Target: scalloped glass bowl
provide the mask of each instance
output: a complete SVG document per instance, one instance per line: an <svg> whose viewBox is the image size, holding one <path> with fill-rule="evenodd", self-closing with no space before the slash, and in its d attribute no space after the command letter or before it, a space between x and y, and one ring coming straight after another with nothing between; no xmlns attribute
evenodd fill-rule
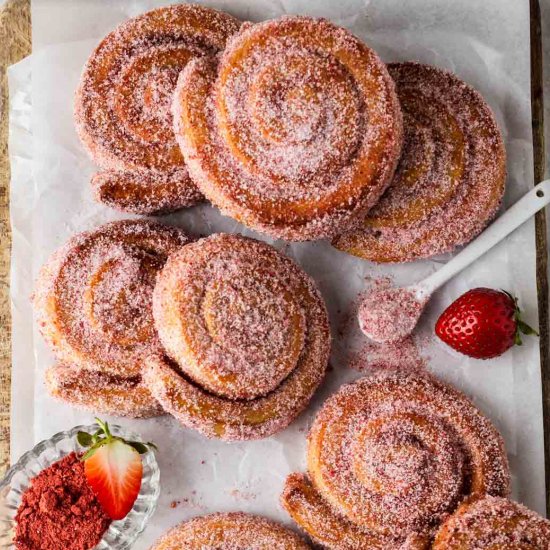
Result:
<svg viewBox="0 0 550 550"><path fill-rule="evenodd" d="M58 433L48 440L40 442L30 451L24 454L20 459L8 472L0 484L0 549L14 549L13 540L15 529L15 517L23 494L32 479L41 471L73 451L79 453L84 450L77 442L76 435L79 430L93 433L97 428L97 424L89 426L77 426L68 431ZM145 528L156 507L160 491L160 472L154 453L149 452L142 455L143 469L143 479L139 495L130 513L123 519L112 523L95 550L120 550L130 548ZM142 441L138 435L117 425L110 425L112 433L129 440Z"/></svg>

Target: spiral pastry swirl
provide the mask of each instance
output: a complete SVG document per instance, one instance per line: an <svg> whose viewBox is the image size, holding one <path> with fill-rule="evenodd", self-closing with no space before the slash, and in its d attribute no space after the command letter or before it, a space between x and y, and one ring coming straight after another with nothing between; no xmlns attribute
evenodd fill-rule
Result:
<svg viewBox="0 0 550 550"><path fill-rule="evenodd" d="M158 405L140 379L144 360L148 354L161 352L161 345L154 327L152 308L152 296L157 274L170 254L189 242L188 237L178 229L142 220L110 222L94 230L76 235L50 257L39 274L33 299L39 329L61 364L47 372L47 386L53 395L77 405L107 412L118 410L124 415L124 407L119 403L125 395L128 399L128 415L133 410L131 396L144 405L134 412L135 416L149 415L147 411L160 411Z"/></svg>
<svg viewBox="0 0 550 550"><path fill-rule="evenodd" d="M83 143L102 170L91 180L97 200L124 211L146 214L172 211L201 201L201 195L191 181L172 131L171 99L179 73L191 59L207 54L213 54L223 49L228 38L239 29L239 21L224 13L196 5L177 5L151 11L125 22L104 38L92 54L84 69L76 95L75 116L77 130Z"/></svg>
<svg viewBox="0 0 550 550"><path fill-rule="evenodd" d="M173 528L153 545L152 550L179 550L183 548L187 550L288 550L309 550L310 546L294 532L279 524L262 517L238 512L232 513L217 513L192 519Z"/></svg>
<svg viewBox="0 0 550 550"><path fill-rule="evenodd" d="M379 202L369 213L361 229L351 231L335 239L334 244L339 249L375 262L404 262L448 252L474 238L497 213L504 191L506 172L506 155L500 131L491 110L479 93L452 74L434 67L409 62L389 64L389 71L395 81L403 112L405 136L401 158L391 186Z"/></svg>
<svg viewBox="0 0 550 550"><path fill-rule="evenodd" d="M308 476L290 476L282 499L283 505L295 520L316 540L330 548L423 548L427 542L424 537L435 529L444 516L455 509L464 498L473 494L507 495L509 490L509 470L502 439L493 426L463 394L428 376L401 373L383 377L365 378L345 386L325 403L312 426L308 442Z"/></svg>
<svg viewBox="0 0 550 550"><path fill-rule="evenodd" d="M385 66L374 52L347 31L327 21L301 17L284 18L248 26L231 40L220 58L206 57L191 61L179 77L173 104L175 133L194 181L207 198L229 215L254 228L290 240L303 240L333 236L353 226L379 198L392 178L402 144L402 119L394 86Z"/></svg>
<svg viewBox="0 0 550 550"><path fill-rule="evenodd" d="M461 505L457 511L446 520L437 533L433 546L433 550L467 550L473 548L481 550L550 550L550 522L534 512L519 504L503 498L487 496L483 498L472 499Z"/></svg>
<svg viewBox="0 0 550 550"><path fill-rule="evenodd" d="M217 234L188 245L170 257L158 278L153 297L153 314L160 339L171 361L158 355L149 359L144 378L152 393L166 409L185 425L195 428L208 436L230 439L244 439L265 437L285 427L296 417L307 404L323 377L327 366L330 342L327 312L321 297L312 280L295 264L267 244L235 235Z"/></svg>

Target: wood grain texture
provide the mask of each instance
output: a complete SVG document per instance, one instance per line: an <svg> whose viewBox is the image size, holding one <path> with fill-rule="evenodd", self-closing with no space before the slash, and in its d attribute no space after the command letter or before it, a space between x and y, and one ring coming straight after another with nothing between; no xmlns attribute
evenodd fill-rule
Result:
<svg viewBox="0 0 550 550"><path fill-rule="evenodd" d="M6 71L7 67L28 55L31 49L30 0L8 0L0 9L0 205L0 478L9 464L9 444L11 372L11 321L9 295L10 230L9 217L9 186L10 172L7 141L8 133L8 91Z"/></svg>
<svg viewBox="0 0 550 550"><path fill-rule="evenodd" d="M538 299L542 392L543 410L545 463L546 481L546 500L547 516L550 517L550 351L549 314L548 259L547 225L545 209L537 214L535 220L536 242L536 272ZM530 0L531 62L531 92L534 182L534 185L544 179L546 168L544 131L543 56L542 52L541 15L539 0Z"/></svg>

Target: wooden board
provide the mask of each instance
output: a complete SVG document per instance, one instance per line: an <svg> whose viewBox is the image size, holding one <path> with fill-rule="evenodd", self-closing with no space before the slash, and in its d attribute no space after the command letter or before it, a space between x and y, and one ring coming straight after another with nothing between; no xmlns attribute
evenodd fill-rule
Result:
<svg viewBox="0 0 550 550"><path fill-rule="evenodd" d="M0 10L0 219L0 476L9 464L10 389L11 349L9 290L9 261L10 247L9 208L9 162L7 148L8 114L6 68L29 54L31 50L30 0L8 0ZM544 420L547 509L550 518L550 390L548 249L545 212L540 212L536 218L537 281L539 312L541 366ZM529 0L531 13L531 57L534 166L534 183L542 180L546 170L544 140L541 27L539 0Z"/></svg>
<svg viewBox="0 0 550 550"><path fill-rule="evenodd" d="M0 477L9 465L9 447L11 368L11 321L9 295L10 227L9 220L9 183L10 173L7 142L8 132L8 93L6 69L9 65L17 62L29 54L31 49L30 0L8 0L0 9Z"/></svg>
<svg viewBox="0 0 550 550"><path fill-rule="evenodd" d="M535 223L536 239L536 273L538 298L541 368L543 412L546 485L546 500L547 516L550 517L550 358L549 310L548 251L546 212L543 210L536 215ZM533 150L534 184L543 180L546 172L545 143L544 144L543 63L541 25L541 16L539 0L530 0L531 42L531 91Z"/></svg>

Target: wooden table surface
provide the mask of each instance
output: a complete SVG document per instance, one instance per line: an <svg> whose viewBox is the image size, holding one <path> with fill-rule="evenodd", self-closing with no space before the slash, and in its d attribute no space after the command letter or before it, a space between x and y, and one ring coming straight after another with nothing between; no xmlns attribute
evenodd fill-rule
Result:
<svg viewBox="0 0 550 550"><path fill-rule="evenodd" d="M0 9L0 229L0 477L9 465L9 444L11 377L11 325L9 289L10 231L9 216L9 182L10 172L7 146L8 124L8 94L6 68L31 53L31 42L30 0L6 0ZM541 365L542 373L545 437L547 504L548 514L550 518L550 366L548 344L548 284L547 269L548 251L545 214L541 211L536 219L537 259L537 282L539 297L539 325L541 333ZM542 180L545 172L545 156L544 137L541 32L539 0L529 0L531 13L533 133L535 182Z"/></svg>
<svg viewBox="0 0 550 550"><path fill-rule="evenodd" d="M0 154L0 477L9 465L9 432L10 420L11 366L11 323L9 289L10 235L9 212L9 184L10 172L7 143L8 129L8 90L6 72L7 67L28 55L31 49L30 0L8 0L0 9Z"/></svg>
<svg viewBox="0 0 550 550"><path fill-rule="evenodd" d="M550 519L550 359L549 290L548 267L548 236L546 210L542 210L535 215L536 256L536 276L539 312L540 358L544 439L546 506L546 514ZM542 39L542 20L539 0L529 0L530 9L531 73L531 98L532 120L533 154L533 184L535 185L544 179L546 172L546 158L544 112L543 46Z"/></svg>

